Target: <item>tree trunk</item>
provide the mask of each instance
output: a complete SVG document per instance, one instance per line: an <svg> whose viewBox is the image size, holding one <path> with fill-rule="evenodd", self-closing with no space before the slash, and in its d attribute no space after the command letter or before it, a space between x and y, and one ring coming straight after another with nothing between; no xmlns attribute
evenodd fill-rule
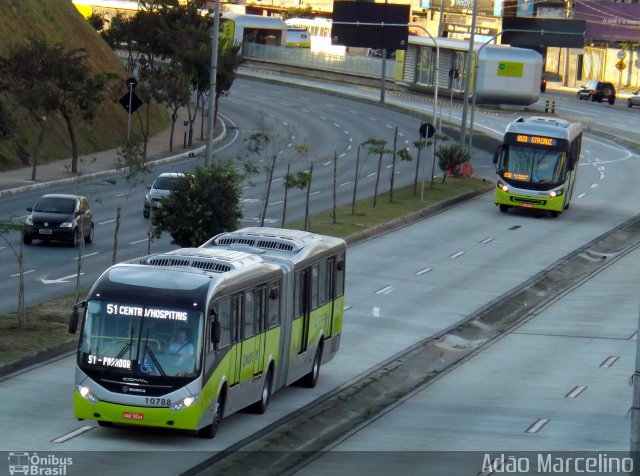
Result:
<svg viewBox="0 0 640 476"><path fill-rule="evenodd" d="M177 109L176 109L172 112L171 119L171 126L170 137L169 148L169 152L173 152L173 146L174 132L175 126L178 116Z"/></svg>
<svg viewBox="0 0 640 476"><path fill-rule="evenodd" d="M36 180L36 171L38 159L43 142L46 128L46 118L41 118L37 121L40 125L40 129L37 141L36 148L32 157L32 169L31 180L34 181Z"/></svg>
<svg viewBox="0 0 640 476"><path fill-rule="evenodd" d="M416 162L416 166L414 179L413 190L413 196L417 195L417 189L419 174L420 158L422 146L422 141L418 141L418 148Z"/></svg>
<svg viewBox="0 0 640 476"><path fill-rule="evenodd" d="M65 112L61 111L61 113L66 123L71 145L72 150L72 154L71 173L78 174L78 151L77 140L71 116Z"/></svg>
<svg viewBox="0 0 640 476"><path fill-rule="evenodd" d="M309 232L310 228L309 206L310 202L310 192L312 183L313 167L313 161L310 167L309 175L309 179L307 185L306 197L305 216L305 221L304 230Z"/></svg>
<svg viewBox="0 0 640 476"><path fill-rule="evenodd" d="M395 175L396 155L397 139L397 135L398 129L396 125L394 136L393 151L392 162L390 182L390 189L389 202L392 203L393 201L394 181Z"/></svg>
<svg viewBox="0 0 640 476"><path fill-rule="evenodd" d="M286 216L287 203L288 193L288 187L286 186L286 181L285 183L284 197L283 206L283 212L282 217L281 228L284 228ZM285 181L287 180L290 174L290 162L287 166L287 170L285 178Z"/></svg>
<svg viewBox="0 0 640 476"><path fill-rule="evenodd" d="M334 151L334 157L333 180L333 214L332 212L333 218L333 224L336 224L337 220L336 214L337 206L337 189L336 191L337 183L337 152Z"/></svg>
<svg viewBox="0 0 640 476"><path fill-rule="evenodd" d="M358 145L356 162L355 175L353 193L351 214L355 216L356 210L357 191L358 181L359 166L360 152L360 145Z"/></svg>
<svg viewBox="0 0 640 476"><path fill-rule="evenodd" d="M269 170L268 170L265 199L264 201L262 213L260 219L260 227L264 226L264 222L265 220L270 193L270 190L272 182L273 174L277 157L278 156L274 154L271 166Z"/></svg>
<svg viewBox="0 0 640 476"><path fill-rule="evenodd" d="M379 185L379 181L381 172L381 167L383 155L384 154L380 153L378 162L376 178L374 194L373 208L376 208L377 202L377 198Z"/></svg>

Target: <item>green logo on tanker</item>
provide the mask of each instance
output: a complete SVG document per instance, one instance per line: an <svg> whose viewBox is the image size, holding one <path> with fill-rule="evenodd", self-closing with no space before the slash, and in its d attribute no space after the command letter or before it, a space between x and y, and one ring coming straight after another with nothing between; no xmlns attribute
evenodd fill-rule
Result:
<svg viewBox="0 0 640 476"><path fill-rule="evenodd" d="M518 77L522 77L523 75L524 64L521 62L515 62L499 61L497 75L499 76Z"/></svg>

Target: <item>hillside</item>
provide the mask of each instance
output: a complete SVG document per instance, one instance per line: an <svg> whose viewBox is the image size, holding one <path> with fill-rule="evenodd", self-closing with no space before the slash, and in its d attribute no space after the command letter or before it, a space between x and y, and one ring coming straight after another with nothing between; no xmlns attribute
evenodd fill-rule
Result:
<svg viewBox="0 0 640 476"><path fill-rule="evenodd" d="M11 45L27 43L31 38L45 40L50 44L61 44L69 48L84 48L89 56L88 62L95 71L111 71L123 79L122 89L112 101L105 102L93 124L89 126L78 126L79 155L85 155L97 151L115 148L123 144L126 139L127 113L117 100L127 92L124 80L131 75L124 68L122 63L86 20L82 17L70 0L0 0L1 15L0 20L0 55L5 54ZM28 165L28 159L18 157L18 149L32 151L37 137L37 125L26 117L23 111L13 110L18 136L15 141L0 142L0 170L12 169ZM71 157L71 150L68 133L61 118L49 118L50 124L45 135L43 149L38 161L42 163ZM157 108L153 111L151 123L152 131L156 133L169 125L168 115L162 109ZM132 118L132 129L139 124L135 114Z"/></svg>

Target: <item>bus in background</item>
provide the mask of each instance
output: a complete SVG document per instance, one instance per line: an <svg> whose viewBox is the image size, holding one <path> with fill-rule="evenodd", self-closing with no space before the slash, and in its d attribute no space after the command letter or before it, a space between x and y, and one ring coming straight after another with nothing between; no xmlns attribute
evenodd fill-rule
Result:
<svg viewBox="0 0 640 476"><path fill-rule="evenodd" d="M548 211L555 217L568 208L574 190L581 148L582 128L580 123L573 123L560 119L534 116L528 118L520 117L508 125L502 143L495 151L493 161L496 166L497 178L495 201L501 212L506 212L512 207L521 207Z"/></svg>
<svg viewBox="0 0 640 476"><path fill-rule="evenodd" d="M121 424L191 430L206 438L214 437L223 417L248 407L256 413L264 413L274 392L286 385L298 382L311 388L316 385L321 364L332 359L339 347L343 319L346 247L344 240L300 231L264 228L250 228L216 236L205 247L181 249L147 256L114 265L102 274L90 290L86 300L75 305L68 331L75 333L79 322L81 329L76 366L73 415L79 419L96 420L102 426Z"/></svg>
<svg viewBox="0 0 640 476"><path fill-rule="evenodd" d="M127 0L72 0L77 10L86 18L90 18L92 14L102 15L108 20L109 20L119 14L122 14L126 16L134 16L140 8L139 2L136 0L131 1Z"/></svg>
<svg viewBox="0 0 640 476"><path fill-rule="evenodd" d="M286 46L287 38L287 24L279 18L256 15L231 13L224 12L221 17L221 41L227 42L231 45L236 44L242 44L246 42L274 46Z"/></svg>
<svg viewBox="0 0 640 476"><path fill-rule="evenodd" d="M346 46L332 45L331 40L331 29L332 23L329 19L319 18L312 19L308 18L291 18L285 21L289 28L304 28L308 30L310 34L311 48L311 52L339 55L344 56L346 53Z"/></svg>
<svg viewBox="0 0 640 476"><path fill-rule="evenodd" d="M296 28L287 26L287 32L286 47L311 48L311 41L309 31L305 28Z"/></svg>

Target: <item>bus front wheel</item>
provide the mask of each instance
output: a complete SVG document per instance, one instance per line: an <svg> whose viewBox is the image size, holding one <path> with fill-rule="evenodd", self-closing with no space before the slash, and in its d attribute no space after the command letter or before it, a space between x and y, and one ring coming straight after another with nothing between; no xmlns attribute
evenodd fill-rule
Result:
<svg viewBox="0 0 640 476"><path fill-rule="evenodd" d="M499 207L500 212L505 213L507 213L509 209L508 205L500 204Z"/></svg>
<svg viewBox="0 0 640 476"><path fill-rule="evenodd" d="M202 438L211 439L215 437L221 421L223 417L224 407L224 400L220 394L217 402L215 411L212 423L197 431L198 436Z"/></svg>

